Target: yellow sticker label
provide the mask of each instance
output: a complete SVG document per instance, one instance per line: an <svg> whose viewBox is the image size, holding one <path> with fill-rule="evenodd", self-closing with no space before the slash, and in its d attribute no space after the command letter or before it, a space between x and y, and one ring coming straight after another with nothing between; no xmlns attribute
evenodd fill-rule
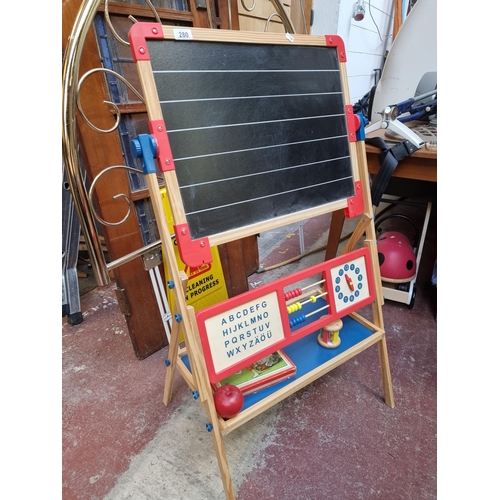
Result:
<svg viewBox="0 0 500 500"><path fill-rule="evenodd" d="M175 254L179 271L184 271L188 278L187 288L185 298L187 304L192 306L197 311L220 302L228 299L228 295L219 254L218 247L211 247L212 263L204 264L196 268L191 268L182 262L175 238L173 240ZM162 187L161 194L170 234L174 233L173 227L174 223L172 214L168 200L166 189ZM174 310L175 294L173 290L167 287L167 300L172 311ZM167 281L169 278L167 265L164 261L165 274ZM180 341L184 341L182 335Z"/></svg>

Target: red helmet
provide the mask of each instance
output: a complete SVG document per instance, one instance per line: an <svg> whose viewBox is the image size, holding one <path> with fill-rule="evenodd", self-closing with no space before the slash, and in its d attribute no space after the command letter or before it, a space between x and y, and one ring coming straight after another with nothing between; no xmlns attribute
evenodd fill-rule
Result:
<svg viewBox="0 0 500 500"><path fill-rule="evenodd" d="M377 242L380 270L382 279L388 281L397 283L410 281L416 274L416 258L409 238L397 231L387 231L380 235Z"/></svg>

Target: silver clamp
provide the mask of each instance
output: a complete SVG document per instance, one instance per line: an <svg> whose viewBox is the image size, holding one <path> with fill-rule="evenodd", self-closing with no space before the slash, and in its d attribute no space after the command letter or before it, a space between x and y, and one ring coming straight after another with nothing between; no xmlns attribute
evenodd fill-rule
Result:
<svg viewBox="0 0 500 500"><path fill-rule="evenodd" d="M365 135L380 129L388 129L398 134L410 142L418 149L424 146L425 142L414 132L408 127L397 119L399 111L397 105L390 106L387 106L383 111L379 113L381 116L381 120L365 128Z"/></svg>

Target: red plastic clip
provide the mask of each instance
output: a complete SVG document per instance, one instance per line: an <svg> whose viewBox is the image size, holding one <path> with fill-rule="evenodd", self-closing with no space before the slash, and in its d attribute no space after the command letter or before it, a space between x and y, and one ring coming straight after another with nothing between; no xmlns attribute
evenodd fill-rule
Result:
<svg viewBox="0 0 500 500"><path fill-rule="evenodd" d="M344 210L344 214L346 218L351 218L356 217L362 214L364 209L364 200L360 181L356 181L354 185L355 189L355 193L353 197L347 199L347 203L348 201L348 206Z"/></svg>
<svg viewBox="0 0 500 500"><path fill-rule="evenodd" d="M325 35L326 41L326 45L329 47L337 47L338 52L339 62L346 62L346 54L344 42L342 38L338 35Z"/></svg>
<svg viewBox="0 0 500 500"><path fill-rule="evenodd" d="M356 132L359 128L360 124L359 118L354 114L352 105L346 105L345 107L346 111L346 115L348 132L349 142L356 142Z"/></svg>
<svg viewBox="0 0 500 500"><path fill-rule="evenodd" d="M132 25L131 29L129 30L128 37L133 58L135 63L139 60L149 60L150 57L146 42L146 38L163 39L164 37L161 23L152 23L140 22Z"/></svg>
<svg viewBox="0 0 500 500"><path fill-rule="evenodd" d="M149 128L151 135L156 139L157 149L156 157L158 160L160 170L164 172L172 170L175 168L173 158L164 120L151 120L149 123Z"/></svg>
<svg viewBox="0 0 500 500"><path fill-rule="evenodd" d="M192 268L200 267L203 264L207 264L212 262L212 254L208 238L203 238L195 240L192 240L187 223L183 223L174 225L174 232L176 236L179 252L181 259L184 263Z"/></svg>

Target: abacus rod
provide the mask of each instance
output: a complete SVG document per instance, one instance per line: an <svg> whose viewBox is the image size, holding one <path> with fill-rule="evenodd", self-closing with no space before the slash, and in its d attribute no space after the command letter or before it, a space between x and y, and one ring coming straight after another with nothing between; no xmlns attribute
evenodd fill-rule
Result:
<svg viewBox="0 0 500 500"><path fill-rule="evenodd" d="M303 288L297 288L284 293L285 298L288 300L287 297L294 298L303 294L303 291L326 281L327 280L323 279L316 282L306 286ZM292 294L291 296L289 295Z"/></svg>
<svg viewBox="0 0 500 500"><path fill-rule="evenodd" d="M301 289L304 290L305 290L312 287L324 282L325 282L325 279L321 279L323 280L320 280L316 282L306 286Z"/></svg>
<svg viewBox="0 0 500 500"><path fill-rule="evenodd" d="M329 305L327 304L321 308L317 309L316 310L309 313L303 316L306 318L315 314L329 307Z"/></svg>
<svg viewBox="0 0 500 500"><path fill-rule="evenodd" d="M316 302L316 299L323 297L323 296L328 294L328 292L324 292L315 296L314 295L312 296L308 299L303 301L304 302L297 301L292 304L289 306L287 306L287 311L290 315L291 314L296 311L301 309L303 305L304 305L311 302L314 303Z"/></svg>
<svg viewBox="0 0 500 500"><path fill-rule="evenodd" d="M322 297L328 294L328 292L324 292L322 293L312 297L308 299L301 303L303 305L309 302L313 302L317 299ZM314 297L314 300L313 299L313 298L311 298Z"/></svg>

